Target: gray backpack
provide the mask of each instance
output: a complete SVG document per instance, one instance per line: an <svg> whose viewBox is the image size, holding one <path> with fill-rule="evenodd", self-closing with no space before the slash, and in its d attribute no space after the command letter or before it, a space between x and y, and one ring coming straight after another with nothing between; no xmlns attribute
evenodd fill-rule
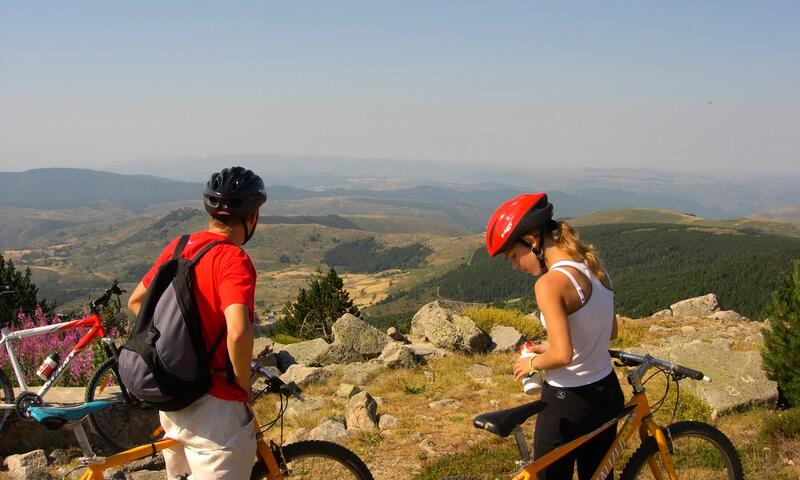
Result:
<svg viewBox="0 0 800 480"><path fill-rule="evenodd" d="M202 333L201 321L194 296L194 266L206 252L224 241L216 241L207 245L190 260L180 256L189 239L189 235L184 235L180 239L171 259L161 265L149 286L131 335L119 353L119 373L121 382L131 394L146 403L162 411L174 411L184 408L208 392L211 384L210 360L227 332L224 327L208 351ZM232 368L228 360L228 381L232 378Z"/></svg>

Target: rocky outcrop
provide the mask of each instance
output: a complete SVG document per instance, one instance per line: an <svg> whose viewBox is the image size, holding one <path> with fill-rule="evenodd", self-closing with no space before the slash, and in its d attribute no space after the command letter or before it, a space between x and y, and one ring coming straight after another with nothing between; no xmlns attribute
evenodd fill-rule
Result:
<svg viewBox="0 0 800 480"><path fill-rule="evenodd" d="M749 321L748 318L734 311L730 310L716 311L707 317L712 318L710 319L732 322Z"/></svg>
<svg viewBox="0 0 800 480"><path fill-rule="evenodd" d="M731 351L727 343L715 345L696 340L687 344L649 350L651 355L701 371L710 378L712 382L685 380L680 384L689 388L696 396L710 407L714 417L722 413L746 407L753 404L764 404L774 402L777 397L777 384L767 378L762 368L760 353L756 351Z"/></svg>
<svg viewBox="0 0 800 480"><path fill-rule="evenodd" d="M719 310L719 304L716 294L710 293L704 296L687 299L676 303L670 306L673 317L683 316L684 317L706 317Z"/></svg>
<svg viewBox="0 0 800 480"><path fill-rule="evenodd" d="M8 469L11 476L17 479L26 479L31 478L48 465L48 460L44 450L40 449L23 454L11 455L4 460L4 462Z"/></svg>
<svg viewBox="0 0 800 480"><path fill-rule="evenodd" d="M461 304L437 300L422 307L413 317L411 325L411 336L424 337L437 347L452 351L472 354L486 352L489 344L489 339L475 324L470 318L458 312Z"/></svg>
<svg viewBox="0 0 800 480"><path fill-rule="evenodd" d="M378 357L387 344L392 340L389 336L355 316L351 314L346 314L341 317L333 324L332 328L334 339L334 344L341 345L344 349L352 351L361 355L363 360L367 360Z"/></svg>

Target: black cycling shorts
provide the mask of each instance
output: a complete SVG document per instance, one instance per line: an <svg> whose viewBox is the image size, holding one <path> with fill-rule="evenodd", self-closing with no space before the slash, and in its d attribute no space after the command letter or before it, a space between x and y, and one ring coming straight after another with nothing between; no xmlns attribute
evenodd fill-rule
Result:
<svg viewBox="0 0 800 480"><path fill-rule="evenodd" d="M538 459L550 451L576 438L597 428L604 423L614 418L623 408L624 398L616 374L612 371L608 376L592 384L570 388L557 387L544 384L540 398L547 403L547 408L537 416L534 437L534 458ZM539 480L572 480L576 461L579 480L589 480L613 442L616 435L616 428L610 427L585 444L551 465L537 476Z"/></svg>

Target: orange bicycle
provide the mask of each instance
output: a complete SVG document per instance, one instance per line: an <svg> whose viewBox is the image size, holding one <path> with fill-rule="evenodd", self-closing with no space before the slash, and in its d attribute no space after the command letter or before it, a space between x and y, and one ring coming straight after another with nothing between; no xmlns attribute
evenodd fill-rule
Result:
<svg viewBox="0 0 800 480"><path fill-rule="evenodd" d="M648 379L642 380L648 369L655 368L676 382L684 378L711 381L701 372L646 355L640 355L610 350L610 355L618 361L617 366L636 367L626 377L633 389L633 395L616 417L595 430L573 440L537 459L532 459L529 447L521 426L524 422L546 408L546 402L537 401L509 409L480 415L475 418L474 425L502 437L513 435L520 454L519 467L512 480L535 480L539 472L593 438L601 432L622 422L614 442L591 478L595 480L609 479L615 463L621 459L626 444L637 430L642 444L626 462L619 480L676 480L681 479L704 480L744 480L744 474L738 453L728 438L716 428L708 424L694 421L682 421L663 427L654 421L644 385ZM471 480L467 477L448 477L442 480Z"/></svg>

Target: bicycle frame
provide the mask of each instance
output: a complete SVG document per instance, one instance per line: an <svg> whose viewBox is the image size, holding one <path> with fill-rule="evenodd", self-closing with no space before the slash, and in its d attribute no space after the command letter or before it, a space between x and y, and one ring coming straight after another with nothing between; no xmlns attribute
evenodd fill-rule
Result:
<svg viewBox="0 0 800 480"><path fill-rule="evenodd" d="M670 445L662 428L657 425L652 419L650 407L644 391L636 392L617 417L600 426L595 430L573 440L551 451L533 462L526 465L514 476L512 480L535 480L538 473L553 463L587 442L606 429L611 428L624 419L623 425L617 434L611 447L591 478L593 480L604 480L609 479L615 462L620 459L623 451L627 443L637 430L642 442L646 441L649 437L654 437L659 449L666 470L671 480L677 480L671 460ZM651 469L657 479L664 479L651 463Z"/></svg>
<svg viewBox="0 0 800 480"><path fill-rule="evenodd" d="M152 456L179 443L175 440L167 438L151 444L141 445L108 457L89 457L87 468L80 480L104 480L104 473L107 469L120 466L130 462ZM257 457L264 461L267 467L267 480L283 480L284 476L279 467L272 445L268 444L260 433L260 428L258 421L254 418L254 427L257 437Z"/></svg>
<svg viewBox="0 0 800 480"><path fill-rule="evenodd" d="M21 391L25 392L29 390L19 362L12 347L13 343L27 337L40 336L65 330L88 327L90 329L76 344L65 359L51 375L37 393L40 398L45 395L53 384L70 365L76 356L80 354L96 338L106 338L106 332L103 326L101 316L96 313L91 313L80 319L67 322L21 330L11 332L7 327L0 329L0 347L5 345L16 377ZM0 409L15 409L15 404L0 404Z"/></svg>

